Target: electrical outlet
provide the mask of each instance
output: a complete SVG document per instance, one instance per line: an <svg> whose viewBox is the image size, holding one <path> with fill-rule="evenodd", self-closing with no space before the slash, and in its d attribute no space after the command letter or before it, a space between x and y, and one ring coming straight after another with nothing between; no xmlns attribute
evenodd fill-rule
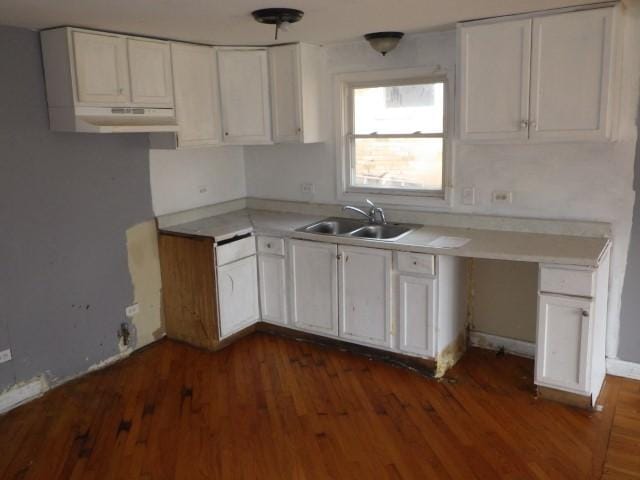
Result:
<svg viewBox="0 0 640 480"><path fill-rule="evenodd" d="M512 203L512 192L508 191L493 191L492 196L492 203L495 203L508 204Z"/></svg>
<svg viewBox="0 0 640 480"><path fill-rule="evenodd" d="M5 349L7 350L0 351L0 364L3 363L7 362L11 360L12 360L12 356L11 351L10 349Z"/></svg>
<svg viewBox="0 0 640 480"><path fill-rule="evenodd" d="M467 187L463 189L462 196L462 201L463 205L475 205L476 201L476 192L475 187Z"/></svg>
<svg viewBox="0 0 640 480"><path fill-rule="evenodd" d="M136 303L129 306L125 308L125 313L127 317L132 317L139 313L139 305L140 304Z"/></svg>
<svg viewBox="0 0 640 480"><path fill-rule="evenodd" d="M311 194L315 193L315 185L312 183L302 183L301 186L301 190L303 194Z"/></svg>
<svg viewBox="0 0 640 480"><path fill-rule="evenodd" d="M207 186L203 185L197 187L200 194L204 194L207 193L208 189Z"/></svg>

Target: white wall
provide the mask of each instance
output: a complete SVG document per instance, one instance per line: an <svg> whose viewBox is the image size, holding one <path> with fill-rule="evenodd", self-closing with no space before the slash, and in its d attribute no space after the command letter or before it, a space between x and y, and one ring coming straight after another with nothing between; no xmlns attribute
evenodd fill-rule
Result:
<svg viewBox="0 0 640 480"><path fill-rule="evenodd" d="M640 70L637 52L640 25L638 4L631 4L625 17L624 64L621 105L619 142L603 144L562 143L538 145L471 145L453 144L453 203L448 211L547 218L598 220L612 223L614 237L608 342L608 355L615 356L618 348L620 297L626 263L634 195L632 187L634 154L636 137L635 116L638 104L638 74ZM330 134L330 141L323 145L247 147L245 154L248 195L254 197L337 203L335 148ZM397 49L384 58L373 51L364 41L327 47L328 65L324 88L329 96L333 90L333 77L338 73L421 66L432 68L437 65L454 72L456 50L455 31L444 32L414 35L405 38ZM499 208L490 203L491 191L499 189L513 191L513 203ZM462 206L460 200L462 188L475 185L480 201L473 207ZM304 197L300 187L301 182L315 183L316 192L313 198ZM332 132L333 102L327 101L326 119Z"/></svg>
<svg viewBox="0 0 640 480"><path fill-rule="evenodd" d="M153 209L156 216L241 198L246 196L246 186L244 156L242 147L228 146L198 149L172 150L150 150L150 172Z"/></svg>

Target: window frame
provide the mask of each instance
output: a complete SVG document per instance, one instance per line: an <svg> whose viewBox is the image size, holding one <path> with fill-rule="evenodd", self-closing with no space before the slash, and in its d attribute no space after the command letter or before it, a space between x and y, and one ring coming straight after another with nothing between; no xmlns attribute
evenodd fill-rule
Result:
<svg viewBox="0 0 640 480"><path fill-rule="evenodd" d="M422 68L400 69L364 72L356 72L337 75L335 80L336 96L338 100L336 124L336 136L338 180L338 199L346 201L362 201L367 198L383 203L407 206L423 206L446 207L451 205L451 164L450 157L451 145L452 119L450 115L453 105L452 79L446 70L437 67L432 69ZM351 181L355 154L355 138L443 138L442 190L434 190L366 187L352 185ZM353 90L357 88L420 84L421 83L443 83L443 133L358 135L353 133L355 116L353 98Z"/></svg>

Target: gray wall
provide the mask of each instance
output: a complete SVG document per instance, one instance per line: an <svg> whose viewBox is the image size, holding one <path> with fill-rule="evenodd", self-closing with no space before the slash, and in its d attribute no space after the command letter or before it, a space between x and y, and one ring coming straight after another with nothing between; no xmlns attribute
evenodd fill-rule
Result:
<svg viewBox="0 0 640 480"><path fill-rule="evenodd" d="M150 197L147 135L109 135L54 133L49 131L38 34L24 29L0 27L0 212L0 349L11 347L15 360L0 365L0 390L44 372L53 382L85 371L89 366L118 353L117 328L124 319L124 307L132 302L133 292L127 263L126 230L133 225L153 217Z"/></svg>
<svg viewBox="0 0 640 480"><path fill-rule="evenodd" d="M640 141L636 146L634 188L636 195L633 213L631 237L630 242L627 267L624 280L624 286L622 296L620 333L620 341L618 353L618 357L624 360L640 363L640 195ZM637 132L640 139L640 124ZM640 118L640 109L637 117Z"/></svg>

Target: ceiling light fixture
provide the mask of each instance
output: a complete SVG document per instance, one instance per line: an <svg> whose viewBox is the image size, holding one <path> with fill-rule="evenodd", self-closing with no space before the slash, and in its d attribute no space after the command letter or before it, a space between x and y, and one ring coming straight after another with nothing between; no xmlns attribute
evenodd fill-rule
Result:
<svg viewBox="0 0 640 480"><path fill-rule="evenodd" d="M275 39L278 40L278 31L281 29L286 31L289 24L298 22L302 19L304 12L299 10L288 8L268 8L264 9L260 9L252 12L252 15L257 22L276 26L275 35Z"/></svg>
<svg viewBox="0 0 640 480"><path fill-rule="evenodd" d="M396 47L405 34L401 32L376 32L364 35L364 38L368 41L372 48L380 53L384 56L390 51L396 48Z"/></svg>

